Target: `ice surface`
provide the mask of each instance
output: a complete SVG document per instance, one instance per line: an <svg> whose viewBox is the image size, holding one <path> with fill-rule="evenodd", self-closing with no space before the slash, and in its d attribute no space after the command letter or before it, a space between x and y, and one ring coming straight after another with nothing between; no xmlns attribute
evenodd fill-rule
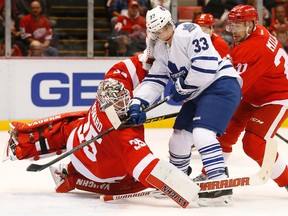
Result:
<svg viewBox="0 0 288 216"><path fill-rule="evenodd" d="M232 216L288 216L288 192L283 188L279 188L271 179L265 185L238 188L234 189L234 202L233 206L227 207L209 207L203 208L193 203L185 209L181 208L170 199L158 199L151 197L145 197L114 201L107 203L101 202L96 195L79 191L76 191L65 194L58 194L54 192L54 183L48 168L40 172L35 173L26 171L27 166L33 163L43 164L54 158L48 158L36 162L30 161L12 161L0 162L0 216L49 216L53 215L66 216L142 216L223 216L227 215ZM259 169L258 165L244 154L241 148L241 141L235 145L233 153L228 161L230 176L245 176L256 173ZM161 158L168 160L168 142L172 129L146 129L146 140L153 152ZM197 151L193 151L191 163L193 169L192 178L199 174L201 167L201 162ZM284 159L288 162L288 144L275 137L279 142L278 147ZM0 132L1 154L2 156L3 147L8 138L8 132ZM279 133L288 138L288 129L280 129ZM69 159L62 159L61 163L68 163Z"/></svg>

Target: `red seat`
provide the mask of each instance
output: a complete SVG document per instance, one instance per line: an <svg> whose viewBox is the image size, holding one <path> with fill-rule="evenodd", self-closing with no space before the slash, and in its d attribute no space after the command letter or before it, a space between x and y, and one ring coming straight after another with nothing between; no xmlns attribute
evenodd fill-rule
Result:
<svg viewBox="0 0 288 216"><path fill-rule="evenodd" d="M202 7L200 6L178 6L178 22L182 23L183 22L191 22L195 19L198 14L202 13Z"/></svg>

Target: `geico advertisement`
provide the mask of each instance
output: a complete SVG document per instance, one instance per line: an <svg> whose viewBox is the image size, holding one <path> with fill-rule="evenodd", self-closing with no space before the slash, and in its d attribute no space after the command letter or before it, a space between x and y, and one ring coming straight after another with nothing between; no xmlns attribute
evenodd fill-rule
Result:
<svg viewBox="0 0 288 216"><path fill-rule="evenodd" d="M109 60L105 59L98 60L94 59L37 59L12 59L10 60L0 60L1 65L0 70L1 85L0 88L1 99L0 114L0 120L25 120L36 119L65 112L88 109L95 99L95 95L99 84L110 67L122 59ZM165 104L148 113L148 116L153 116L165 113L177 112L180 106L170 101ZM163 97L168 95L168 90L165 90Z"/></svg>

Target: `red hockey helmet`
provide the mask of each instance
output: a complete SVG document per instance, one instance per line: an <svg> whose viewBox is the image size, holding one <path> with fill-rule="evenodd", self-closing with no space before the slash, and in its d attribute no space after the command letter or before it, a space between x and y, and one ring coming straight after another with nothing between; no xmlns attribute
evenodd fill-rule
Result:
<svg viewBox="0 0 288 216"><path fill-rule="evenodd" d="M214 24L214 18L212 14L206 13L208 14L202 14L198 15L194 21L194 23L199 24L197 25L213 26Z"/></svg>
<svg viewBox="0 0 288 216"><path fill-rule="evenodd" d="M228 17L228 21L231 22L231 21L236 22L242 22L253 21L257 22L259 20L258 17L258 13L256 9L253 6L249 5L245 5L241 4L236 6L229 12Z"/></svg>

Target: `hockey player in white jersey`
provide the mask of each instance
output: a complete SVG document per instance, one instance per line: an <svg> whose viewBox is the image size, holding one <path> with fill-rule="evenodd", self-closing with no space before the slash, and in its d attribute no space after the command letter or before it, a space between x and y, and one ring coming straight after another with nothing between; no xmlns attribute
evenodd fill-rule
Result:
<svg viewBox="0 0 288 216"><path fill-rule="evenodd" d="M193 143L201 155L203 165L209 179L219 179L228 177L225 167L222 149L216 137L224 132L229 122L241 99L241 90L242 80L234 69L230 61L226 59L222 59L213 46L209 35L203 32L197 24L191 23L184 23L180 24L176 27L171 17L171 13L160 5L147 12L146 19L147 29L156 41L153 53L155 60L148 74L139 88L130 104L129 113L133 123L142 123L145 119L145 114L141 110L153 103L162 93L170 78L174 81L170 91L172 98L175 102L184 102L173 127L173 133L170 139L169 144L170 162L181 170L189 175L191 153L191 147ZM224 190L219 192L199 193L199 205L208 206L215 205L228 205L232 203L232 190Z"/></svg>

